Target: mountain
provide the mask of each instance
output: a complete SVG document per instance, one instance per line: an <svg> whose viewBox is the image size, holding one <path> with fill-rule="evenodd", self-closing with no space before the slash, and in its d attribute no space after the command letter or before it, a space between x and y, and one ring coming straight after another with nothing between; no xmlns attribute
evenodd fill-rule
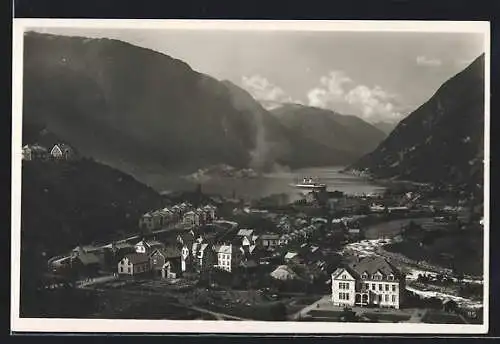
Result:
<svg viewBox="0 0 500 344"><path fill-rule="evenodd" d="M277 109L270 110L277 120L297 136L305 137L327 147L345 152L352 160L356 160L364 154L372 151L385 138L385 134L380 130L356 116L342 115L328 110L296 104L285 104Z"/></svg>
<svg viewBox="0 0 500 344"><path fill-rule="evenodd" d="M22 226L21 230L23 249L27 247L51 254L57 254L81 244L88 244L95 240L106 240L114 237L121 232L137 232L139 217L145 212L162 205L162 197L155 191L122 172L87 158L68 161L23 161L22 170ZM23 135L23 144L40 143L50 149L51 145L61 141L57 136L43 128L36 136L37 128L28 125L30 135Z"/></svg>
<svg viewBox="0 0 500 344"><path fill-rule="evenodd" d="M465 69L444 83L430 99L398 124L388 137L372 152L363 157L350 168L359 170L366 170L378 178L392 178L416 181L468 186L474 189L482 187L484 134L484 53Z"/></svg>
<svg viewBox="0 0 500 344"><path fill-rule="evenodd" d="M27 32L24 43L23 122L29 124L42 126L65 141L71 141L81 154L121 170L151 185L148 178L173 173L193 172L199 168L219 164L226 164L239 168L254 166L266 168L275 164L284 164L291 167L346 164L354 160L350 153L290 131L272 116L244 90L228 82L222 82L191 69L186 63L155 51L135 46L117 40L62 36Z"/></svg>
<svg viewBox="0 0 500 344"><path fill-rule="evenodd" d="M208 164L225 162L237 166L246 166L251 158L249 152L254 145L252 134L248 129L246 119L233 108L223 88L215 87L216 81L194 71L185 63L154 51L138 47L116 40L58 36L30 32L25 35L24 49L24 120L33 123L41 123L64 140L69 140L84 154L129 172L135 172L133 167L172 168L184 167L192 168Z"/></svg>
<svg viewBox="0 0 500 344"><path fill-rule="evenodd" d="M372 124L374 126L383 132L387 135L389 135L393 129L397 126L397 123L380 121Z"/></svg>
<svg viewBox="0 0 500 344"><path fill-rule="evenodd" d="M252 127L252 131L255 132L256 142L255 149L251 152L252 160L252 165L258 166L267 161L271 161L294 168L295 167L322 165L335 165L344 164L354 160L351 154L334 146L326 144L317 140L313 135L305 135L284 125L274 113L267 110L248 93L247 91L228 81L222 81L228 90L233 106L251 119Z"/></svg>

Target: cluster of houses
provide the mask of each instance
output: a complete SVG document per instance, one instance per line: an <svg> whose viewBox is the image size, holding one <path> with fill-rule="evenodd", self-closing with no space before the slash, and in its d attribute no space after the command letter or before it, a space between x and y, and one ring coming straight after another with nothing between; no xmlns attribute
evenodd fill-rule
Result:
<svg viewBox="0 0 500 344"><path fill-rule="evenodd" d="M216 207L212 205L207 205L194 209L190 203L183 203L145 213L139 220L139 228L148 231L158 230L169 225L181 223L188 227L196 227L212 223L216 218Z"/></svg>
<svg viewBox="0 0 500 344"><path fill-rule="evenodd" d="M56 160L68 160L72 159L76 156L75 152L72 147L64 143L56 143L50 150L38 144L27 145L23 146L22 151L22 159L27 161L55 159Z"/></svg>
<svg viewBox="0 0 500 344"><path fill-rule="evenodd" d="M212 243L201 236L196 239L192 232L177 236L176 243L163 243L155 241L142 240L134 245L135 252L127 254L118 262L118 274L123 275L136 275L148 272L158 277L167 278L179 278L183 273L190 272L200 272L214 267L231 272L234 268L239 266L244 259L244 252L242 247L228 243Z"/></svg>

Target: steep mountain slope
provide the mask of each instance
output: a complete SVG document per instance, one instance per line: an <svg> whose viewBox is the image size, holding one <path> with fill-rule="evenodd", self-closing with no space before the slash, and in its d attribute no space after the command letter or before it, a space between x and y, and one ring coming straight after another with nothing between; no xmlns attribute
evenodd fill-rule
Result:
<svg viewBox="0 0 500 344"><path fill-rule="evenodd" d="M138 230L138 218L145 212L162 204L162 197L152 189L140 183L132 177L112 168L86 158L72 161L23 161L22 170L22 242L23 250L28 248L49 254L58 254L79 244L88 244L95 240L104 240L114 237L120 232L133 232ZM25 144L39 142L49 146L60 140L53 134L45 130L36 136L36 128L31 128L30 135L22 138Z"/></svg>
<svg viewBox="0 0 500 344"><path fill-rule="evenodd" d="M57 36L33 33L27 33L25 37L24 68L24 117L26 121L45 123L48 129L66 140L70 140L83 153L118 167L134 165L175 167L180 166L201 166L212 163L226 162L236 166L245 166L250 159L249 152L253 147L253 139L241 114L232 107L226 95L213 88L213 82L207 82L206 77L192 70L187 64L162 54L115 40Z"/></svg>
<svg viewBox="0 0 500 344"><path fill-rule="evenodd" d="M393 129L397 126L397 123L393 123L389 122L380 121L372 124L374 126L379 129L386 134L389 135Z"/></svg>
<svg viewBox="0 0 500 344"><path fill-rule="evenodd" d="M319 165L335 165L349 163L356 158L349 152L327 144L316 139L313 135L301 133L286 127L279 119L274 116L252 97L248 92L228 81L223 81L224 85L227 87L233 106L248 117L254 119L251 121L253 130L256 134L256 144L255 148L252 152L252 160L253 164L259 165L266 161L270 161L292 167L310 166Z"/></svg>
<svg viewBox="0 0 500 344"><path fill-rule="evenodd" d="M271 111L271 112L282 124L293 132L300 136L306 137L330 148L344 151L349 153L352 158L356 159L373 150L385 137L384 133L370 124L355 116L342 115L328 110L295 104L286 104Z"/></svg>
<svg viewBox="0 0 500 344"><path fill-rule="evenodd" d="M350 163L355 159L347 152L290 131L277 121L245 91L227 82L221 82L193 70L185 63L160 53L115 40L60 36L30 32L25 35L23 113L25 123L44 126L63 140L70 141L83 154L133 175L146 183L149 174L182 173L211 165L223 163L238 167L268 167L276 163L296 167Z"/></svg>
<svg viewBox="0 0 500 344"><path fill-rule="evenodd" d="M484 135L484 55L481 55L467 68L444 83L429 101L402 120L386 140L378 146L376 150L362 158L351 167L355 169L368 171L378 178L395 178L426 182L433 182L456 185L466 185L477 189L481 187L476 184L482 184Z"/></svg>

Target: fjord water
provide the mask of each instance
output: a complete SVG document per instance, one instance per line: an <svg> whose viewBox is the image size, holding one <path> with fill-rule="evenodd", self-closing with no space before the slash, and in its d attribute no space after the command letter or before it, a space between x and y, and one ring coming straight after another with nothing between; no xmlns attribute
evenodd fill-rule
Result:
<svg viewBox="0 0 500 344"><path fill-rule="evenodd" d="M319 182L326 184L328 191L339 191L349 194L363 194L378 193L384 190L384 186L378 185L368 179L348 174L341 173L343 167L335 166L337 167L318 167L301 169L290 171L283 171L265 174L255 178L247 178L215 177L201 183L203 192L214 194L218 194L228 197L236 196L236 197L250 200L264 197L276 194L286 194L292 199L299 197L299 190L291 186L306 176L317 178ZM196 184L177 178L168 178L168 180L164 180L160 189L166 191L193 190Z"/></svg>

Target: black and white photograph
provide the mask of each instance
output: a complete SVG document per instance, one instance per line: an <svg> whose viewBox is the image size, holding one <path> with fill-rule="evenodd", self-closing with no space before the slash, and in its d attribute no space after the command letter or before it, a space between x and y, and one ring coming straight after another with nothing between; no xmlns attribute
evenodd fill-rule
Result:
<svg viewBox="0 0 500 344"><path fill-rule="evenodd" d="M13 32L12 195L12 328L17 331L51 332L232 333L486 333L488 329L489 185L489 95L490 31L489 22L128 20L15 19Z"/></svg>

